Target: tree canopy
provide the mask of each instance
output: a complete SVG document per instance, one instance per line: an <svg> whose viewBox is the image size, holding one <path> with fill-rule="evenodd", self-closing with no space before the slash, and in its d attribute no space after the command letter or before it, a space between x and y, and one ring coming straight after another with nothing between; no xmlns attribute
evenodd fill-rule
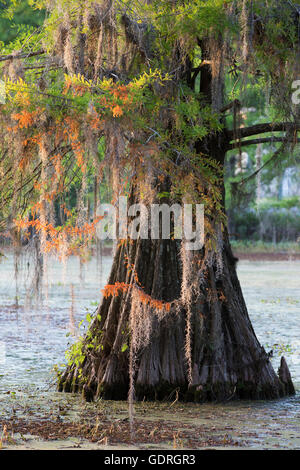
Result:
<svg viewBox="0 0 300 470"><path fill-rule="evenodd" d="M208 152L197 152L197 142L202 141L210 134L221 132L231 121L233 129L226 131L228 149L247 145L248 136L281 131L277 140L283 142L276 154L293 147L296 141L298 111L291 101L292 83L297 77L299 40L298 36L299 10L292 2L197 0L189 1L145 2L124 0L101 2L62 1L51 4L41 1L30 1L32 8L48 11L43 27L34 33L24 31L12 43L5 45L1 56L2 72L7 91L6 104L1 106L1 154L1 203L2 225L12 212L20 228L31 226L45 234L47 249L59 248L67 238L73 239L91 234L93 227L79 213L83 209L88 175L94 175L99 181L106 166L114 181L116 191L135 173L143 186L150 165L164 177L171 175L174 197L188 193L192 201L201 198L222 216L221 196L217 189L222 173L216 171L219 162ZM269 123L239 130L239 103L236 90L258 86L262 94L268 88L271 102ZM53 204L63 200L74 179L80 182L82 199L75 208L64 208L64 222L56 227L53 219ZM207 74L212 74L211 90L198 91ZM105 138L105 158L100 157L98 148L101 138ZM21 4L14 1L10 8L18 14Z"/></svg>

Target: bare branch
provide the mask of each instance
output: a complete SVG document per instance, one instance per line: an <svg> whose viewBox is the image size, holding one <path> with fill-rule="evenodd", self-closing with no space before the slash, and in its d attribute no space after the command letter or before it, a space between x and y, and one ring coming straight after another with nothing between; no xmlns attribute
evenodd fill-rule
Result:
<svg viewBox="0 0 300 470"><path fill-rule="evenodd" d="M271 136L273 137L262 138L247 140L240 142L239 145L241 147L266 143L271 143L282 142L286 140L286 138L284 137L277 137ZM233 150L237 148L236 144L234 143L228 146L228 150ZM296 143L300 143L300 139L296 139Z"/></svg>
<svg viewBox="0 0 300 470"><path fill-rule="evenodd" d="M238 106L238 107L242 105L241 104L239 100L237 99L235 99L235 100L231 102L225 106L219 111L222 113L223 113L232 108L234 108Z"/></svg>
<svg viewBox="0 0 300 470"><path fill-rule="evenodd" d="M26 58L32 57L40 55L42 55L46 52L43 50L39 50L37 51L25 53L17 53L6 55L4 55L0 56L0 62L4 61L11 60Z"/></svg>
<svg viewBox="0 0 300 470"><path fill-rule="evenodd" d="M248 137L265 133L272 132L284 132L293 130L300 131L300 123L284 122L286 123L265 123L259 124L244 128L239 128L239 137L241 138ZM227 131L228 136L230 141L235 140L235 134L234 130L229 130L231 131Z"/></svg>

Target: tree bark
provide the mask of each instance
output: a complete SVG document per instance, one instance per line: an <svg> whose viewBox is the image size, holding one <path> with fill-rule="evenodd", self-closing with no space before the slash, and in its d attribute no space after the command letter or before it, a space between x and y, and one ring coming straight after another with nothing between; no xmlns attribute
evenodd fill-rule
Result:
<svg viewBox="0 0 300 470"><path fill-rule="evenodd" d="M100 396L106 399L126 399L134 381L136 400L170 398L176 391L180 399L192 401L221 401L235 398L254 399L273 399L294 393L286 362L279 376L275 373L267 353L259 343L251 324L236 271L236 260L231 250L227 228L219 232L217 243L214 248L208 243L198 252L183 252L181 240L136 240L119 246L116 252L108 284L122 283L128 285L133 284L133 278L138 279L138 288L152 298L172 305L167 313L158 312L153 308L135 302L133 289L103 299L96 314L102 317L94 320L83 346L85 358L81 367L71 364L60 378L59 390L69 392L82 390L87 401ZM225 157L229 134L225 132L198 143L197 152L211 155L222 167ZM225 201L224 185L221 190ZM94 343L92 347L87 346L93 339ZM134 266L134 273L127 266ZM125 351L124 344L129 344Z"/></svg>
<svg viewBox="0 0 300 470"><path fill-rule="evenodd" d="M193 297L191 305L190 327L191 354L190 371L186 353L188 320L187 309L179 304L162 318L150 311L151 328L144 323L144 328L149 330L149 342L136 350L136 366L131 370L135 383L135 395L137 400L170 398L177 391L180 399L191 401L221 401L235 398L252 399L275 399L294 392L286 364L279 377L275 374L268 355L257 339L249 318L236 271L236 260L232 253L226 229L223 236L221 259L213 252L212 260L199 275L199 294ZM129 291L116 296L104 298L98 310L102 320L96 319L91 327L91 334L95 342L93 349L85 348L85 358L81 371L73 364L68 367L59 382L59 391L74 392L82 390L87 401L100 396L106 399L127 399L129 388L130 350L122 351L123 343L132 341L132 334L129 330L132 296ZM178 240L137 240L128 247L124 244L119 247L114 258L109 284L120 282L129 283L131 275L126 267L127 256L135 265L139 280L146 293L165 302L175 302L182 294L183 269ZM209 253L204 246L202 257L204 264ZM197 268L193 273L197 277Z"/></svg>

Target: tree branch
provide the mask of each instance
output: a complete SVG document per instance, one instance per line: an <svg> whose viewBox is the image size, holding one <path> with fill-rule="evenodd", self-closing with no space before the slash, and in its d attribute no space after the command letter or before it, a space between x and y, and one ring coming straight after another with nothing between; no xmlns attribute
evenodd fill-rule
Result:
<svg viewBox="0 0 300 470"><path fill-rule="evenodd" d="M4 55L0 56L0 62L8 60L13 60L17 59L33 57L35 56L44 54L45 52L44 50L40 50L32 52L15 54Z"/></svg>
<svg viewBox="0 0 300 470"><path fill-rule="evenodd" d="M259 124L245 128L239 128L239 138L249 137L255 135L271 132L284 132L293 130L300 131L300 123L284 122L286 123L265 123ZM231 141L236 139L234 130L229 130L231 131L227 131L230 142Z"/></svg>
<svg viewBox="0 0 300 470"><path fill-rule="evenodd" d="M273 155L259 168L249 176L243 179L239 184L243 185L253 178L261 171L267 166L274 160L283 152L285 148L285 144L287 143L287 140L285 139L279 149L277 149Z"/></svg>
<svg viewBox="0 0 300 470"><path fill-rule="evenodd" d="M273 137L272 135L272 137L247 140L243 141L238 144L232 143L234 144L229 144L228 149L229 150L233 150L239 147L262 144L263 143L271 143L282 142L286 140L286 138L284 137ZM297 139L296 142L300 144L300 139Z"/></svg>
<svg viewBox="0 0 300 470"><path fill-rule="evenodd" d="M231 102L225 106L221 109L220 108L220 113L223 113L232 108L239 107L241 106L240 100L236 99L235 100Z"/></svg>

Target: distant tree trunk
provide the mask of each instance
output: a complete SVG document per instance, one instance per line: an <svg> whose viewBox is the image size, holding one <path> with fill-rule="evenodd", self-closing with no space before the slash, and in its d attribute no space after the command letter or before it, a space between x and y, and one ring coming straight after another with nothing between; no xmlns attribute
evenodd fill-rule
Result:
<svg viewBox="0 0 300 470"><path fill-rule="evenodd" d="M161 317L149 309L147 315L140 317L141 336L148 328L149 340L139 347L135 355L135 368L130 365L130 347L124 351L124 343L133 341L133 333L130 329L130 316L135 314L132 293L128 292L103 299L98 309L101 319L95 319L90 330L90 338L86 340L86 345L94 340L93 347L85 349L86 357L80 371L73 363L60 378L59 389L68 392L82 391L88 400L101 396L107 399L127 399L131 372L135 382L135 394L137 399L161 399L170 397L177 390L181 399L196 401L227 400L235 398L260 399L278 398L294 392L287 372L278 377L274 371L268 355L258 341L250 321L236 271L236 259L232 254L227 230L224 230L219 245L220 253L212 253L206 245L201 251L202 270L198 269L199 259L193 264L193 254L190 260L190 280L198 285L198 293L190 299L190 311L183 305L170 308L170 312ZM122 244L116 252L108 284L122 283L128 284L131 275L127 268L128 262L135 267L140 284L151 298L171 303L183 296L184 266L182 259L180 242L173 240L138 240L129 245ZM224 160L225 153L219 150L218 160ZM218 148L214 145L214 157ZM285 384L283 377L289 378ZM206 263L207 258L213 261Z"/></svg>

